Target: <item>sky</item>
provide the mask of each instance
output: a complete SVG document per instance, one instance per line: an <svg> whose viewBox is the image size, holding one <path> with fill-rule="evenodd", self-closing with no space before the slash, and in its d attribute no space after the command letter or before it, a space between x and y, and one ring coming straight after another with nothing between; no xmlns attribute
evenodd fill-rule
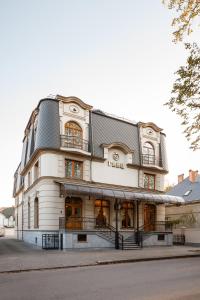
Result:
<svg viewBox="0 0 200 300"><path fill-rule="evenodd" d="M0 78L1 86L0 109L0 136L1 140L0 155L0 207L15 204L12 197L13 181L13 175L20 161L21 156L23 133L32 110L36 107L39 100L51 94L78 97L87 103L106 112L137 121L156 123L167 134L167 146L169 173L166 177L166 184L173 184L177 182L177 175L184 173L187 177L189 169L200 170L198 151L194 152L189 149L189 143L184 136L179 117L172 112L163 104L169 99L172 86L175 77L174 72L185 63L186 55L183 44L173 44L171 23L173 14L163 5L161 0L66 0L0 0ZM200 38L199 32L194 32L190 39L198 42Z"/></svg>

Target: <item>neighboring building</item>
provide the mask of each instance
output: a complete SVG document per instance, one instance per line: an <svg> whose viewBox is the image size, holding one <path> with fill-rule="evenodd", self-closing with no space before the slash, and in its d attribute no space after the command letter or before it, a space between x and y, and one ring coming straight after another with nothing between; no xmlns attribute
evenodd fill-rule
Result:
<svg viewBox="0 0 200 300"><path fill-rule="evenodd" d="M144 245L170 245L172 241L172 234L165 228L165 203L178 203L184 200L179 197L167 196L163 195L164 183L164 176L168 172L165 142L165 135L160 128L153 123L136 123L96 110L76 97L55 96L57 97L42 99L32 113L26 128L23 140L23 147L21 161L15 173L14 194L16 205L16 233L18 238L42 246L42 234L53 233L62 233L63 248L102 247L122 247L122 238L126 246L134 246L134 242L139 243L142 231Z"/></svg>
<svg viewBox="0 0 200 300"><path fill-rule="evenodd" d="M189 170L189 176L184 179L184 174L178 175L178 184L173 187L167 194L168 195L178 196L183 197L185 202L180 205L175 205L171 204L166 207L166 219L173 222L173 230L174 234L179 235L184 235L186 244L196 245L200 245L200 176L197 171Z"/></svg>
<svg viewBox="0 0 200 300"><path fill-rule="evenodd" d="M15 211L14 207L8 207L6 208L0 208L0 227L14 227L15 223L14 225L14 217Z"/></svg>

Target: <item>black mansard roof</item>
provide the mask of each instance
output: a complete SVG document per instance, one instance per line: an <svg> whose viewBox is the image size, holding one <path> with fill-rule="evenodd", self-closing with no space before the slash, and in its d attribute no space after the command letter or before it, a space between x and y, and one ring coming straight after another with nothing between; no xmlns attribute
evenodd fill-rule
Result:
<svg viewBox="0 0 200 300"><path fill-rule="evenodd" d="M60 96L54 99L50 98L41 99L36 109L32 113L25 132L25 136L23 142L23 146L20 169L23 170L27 163L36 151L40 149L52 149L56 150L60 149L60 130L59 107L59 102L62 97ZM103 151L102 144L121 143L125 144L127 147L133 151L133 164L140 166L141 164L140 159L141 149L140 151L139 128L138 123L125 120L111 116L99 110L94 110L90 109L89 148L92 152L92 156L99 158L103 158ZM160 155L162 162L163 170L168 172L167 165L167 161L165 143L165 134L161 132L160 135L161 139L160 146ZM32 118L34 119L37 114L37 126L30 126Z"/></svg>

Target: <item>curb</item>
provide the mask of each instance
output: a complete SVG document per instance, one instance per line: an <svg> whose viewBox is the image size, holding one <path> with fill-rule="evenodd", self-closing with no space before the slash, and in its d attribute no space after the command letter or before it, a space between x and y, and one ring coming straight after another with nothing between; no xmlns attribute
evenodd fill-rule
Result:
<svg viewBox="0 0 200 300"><path fill-rule="evenodd" d="M138 262L153 261L161 260L176 259L187 258L200 257L200 254L189 254L187 255L179 255L171 256L153 257L142 258L130 259L121 260L105 261L98 261L97 264L98 265L118 264L125 263L134 263Z"/></svg>
<svg viewBox="0 0 200 300"><path fill-rule="evenodd" d="M165 260L174 259L189 258L200 257L200 254L189 254L187 255L180 255L170 256L156 257L152 257L142 258L118 260L102 261L97 261L96 263L86 264L74 265L68 266L48 267L36 268L22 269L10 270L4 271L0 271L0 275L3 274L13 274L27 272L38 271L57 270L70 269L88 267L101 266L114 264L133 263L149 261L154 261Z"/></svg>

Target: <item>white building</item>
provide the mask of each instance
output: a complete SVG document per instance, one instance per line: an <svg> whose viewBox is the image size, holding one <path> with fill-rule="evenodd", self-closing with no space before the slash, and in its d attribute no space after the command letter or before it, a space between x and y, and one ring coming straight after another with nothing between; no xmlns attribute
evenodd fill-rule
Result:
<svg viewBox="0 0 200 300"><path fill-rule="evenodd" d="M0 228L3 227L14 227L15 223L14 222L14 207L9 207L5 208L0 208Z"/></svg>
<svg viewBox="0 0 200 300"><path fill-rule="evenodd" d="M165 135L160 128L153 123L136 123L96 110L76 97L69 97L57 96L53 99L49 98L42 99L31 115L24 134L22 155L20 164L15 174L14 195L16 202L16 234L18 238L42 246L42 235L49 234L59 234L61 245L65 248L101 247L132 248L138 246L143 240L143 245L172 245L172 234L170 228L166 228L165 219L165 203L183 202L182 198L162 194L164 187L164 176L168 171L165 144Z"/></svg>

